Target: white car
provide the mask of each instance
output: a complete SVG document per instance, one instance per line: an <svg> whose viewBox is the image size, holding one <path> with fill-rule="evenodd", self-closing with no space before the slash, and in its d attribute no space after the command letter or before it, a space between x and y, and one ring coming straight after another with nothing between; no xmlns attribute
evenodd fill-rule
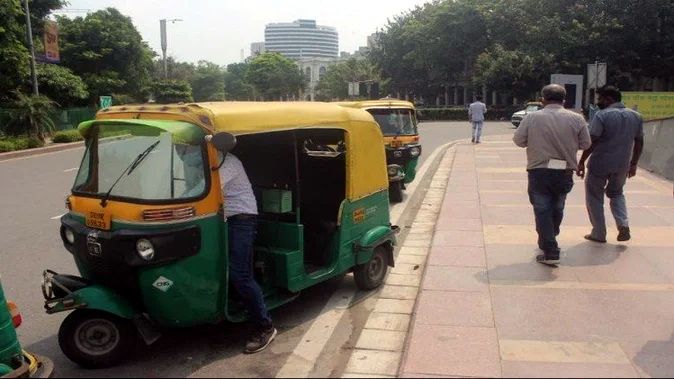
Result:
<svg viewBox="0 0 674 379"><path fill-rule="evenodd" d="M526 104L526 108L520 111L514 113L511 118L511 123L516 127L518 127L523 118L528 114L539 110L543 108L543 104L539 102L530 102Z"/></svg>

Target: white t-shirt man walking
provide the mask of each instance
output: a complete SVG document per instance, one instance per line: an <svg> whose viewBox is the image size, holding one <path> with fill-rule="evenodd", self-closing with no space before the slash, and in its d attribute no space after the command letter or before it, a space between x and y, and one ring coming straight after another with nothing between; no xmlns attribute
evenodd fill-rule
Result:
<svg viewBox="0 0 674 379"><path fill-rule="evenodd" d="M484 118L484 115L487 111L486 105L482 101L482 96L476 96L476 102L469 105L468 112L469 116L469 120L472 124L472 143L480 143Z"/></svg>

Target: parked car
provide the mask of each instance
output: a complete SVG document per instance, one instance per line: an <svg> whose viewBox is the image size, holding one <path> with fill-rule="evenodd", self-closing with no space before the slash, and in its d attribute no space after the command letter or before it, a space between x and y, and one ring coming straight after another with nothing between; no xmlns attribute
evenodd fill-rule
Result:
<svg viewBox="0 0 674 379"><path fill-rule="evenodd" d="M511 118L511 123L516 127L518 127L523 118L528 114L539 110L544 107L542 103L538 102L527 102L525 109L514 113Z"/></svg>

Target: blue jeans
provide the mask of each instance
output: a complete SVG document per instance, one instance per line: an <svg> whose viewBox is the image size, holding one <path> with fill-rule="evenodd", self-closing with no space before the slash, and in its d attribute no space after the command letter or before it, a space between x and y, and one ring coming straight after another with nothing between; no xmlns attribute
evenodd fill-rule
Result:
<svg viewBox="0 0 674 379"><path fill-rule="evenodd" d="M477 142L479 142L481 137L483 124L483 121L473 121L472 124L472 139L473 139Z"/></svg>
<svg viewBox="0 0 674 379"><path fill-rule="evenodd" d="M623 188L627 179L628 173L596 174L589 170L588 171L585 184L586 192L586 205L590 221L593 227L591 236L604 241L607 233L604 212L604 194L610 199L610 207L617 227L629 227L626 203Z"/></svg>
<svg viewBox="0 0 674 379"><path fill-rule="evenodd" d="M573 172L565 170L539 169L533 169L528 171L528 192L530 201L534 209L536 228L538 235L538 246L544 252L546 256L558 257L560 250L556 238L559 233L563 215L566 197L573 187Z"/></svg>
<svg viewBox="0 0 674 379"><path fill-rule="evenodd" d="M235 288L241 296L244 303L253 322L262 325L268 325L272 322L271 317L266 308L263 293L259 285L253 277L251 263L251 256L256 230L256 219L228 219L229 259L229 268L230 278Z"/></svg>

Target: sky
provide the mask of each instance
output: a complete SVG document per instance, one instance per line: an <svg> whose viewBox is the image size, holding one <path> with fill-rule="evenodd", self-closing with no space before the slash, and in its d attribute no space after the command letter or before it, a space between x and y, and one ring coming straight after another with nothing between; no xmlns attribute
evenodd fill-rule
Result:
<svg viewBox="0 0 674 379"><path fill-rule="evenodd" d="M264 41L264 28L267 23L291 22L297 19L315 19L317 24L336 27L339 34L339 51L354 52L360 46L365 46L367 37L387 24L388 20L429 0L240 0L236 1L220 0L68 0L67 10L81 9L93 11L113 6L131 18L143 37L157 53L161 54L159 19L180 19L184 21L167 24L168 44L167 54L181 61L196 62L203 59L222 65L241 61L241 48L246 56L250 55L250 43ZM79 13L69 12L68 16L85 16L86 12Z"/></svg>

